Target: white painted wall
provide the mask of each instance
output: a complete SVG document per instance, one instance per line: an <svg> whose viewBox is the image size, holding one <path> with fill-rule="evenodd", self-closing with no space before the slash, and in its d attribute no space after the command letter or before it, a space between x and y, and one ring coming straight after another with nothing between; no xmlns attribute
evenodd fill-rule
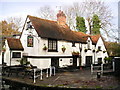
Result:
<svg viewBox="0 0 120 90"><path fill-rule="evenodd" d="M5 40L5 46L3 46L7 49L6 50L4 54L4 62L8 64L6 65L10 65L10 52L7 40Z"/></svg>
<svg viewBox="0 0 120 90"><path fill-rule="evenodd" d="M20 62L17 61L22 59L22 55L23 51L19 51L13 50L11 52L11 65L20 65ZM13 51L14 52L21 52L21 58L12 58Z"/></svg>
<svg viewBox="0 0 120 90"><path fill-rule="evenodd" d="M51 58L29 58L28 61L30 61L31 64L35 66L37 66L37 68L41 68L39 69L43 68L41 69L50 68L51 64Z"/></svg>
<svg viewBox="0 0 120 90"><path fill-rule="evenodd" d="M0 53L0 64L2 64L2 50Z"/></svg>
<svg viewBox="0 0 120 90"><path fill-rule="evenodd" d="M11 60L11 65L19 65L20 63L16 60L21 60L22 56L22 52L24 51L11 50L10 52L10 48L9 48L7 40L5 42L5 46L3 46L7 49L6 50L4 54L4 62L7 63L8 67L10 64L10 58ZM12 58L12 53L15 52L21 52L21 58Z"/></svg>
<svg viewBox="0 0 120 90"><path fill-rule="evenodd" d="M89 37L87 41L90 40L90 48L91 50L86 51L88 52L83 51L88 48L88 45L86 44L82 44L82 45L78 43L75 44L76 47L72 47L72 43L70 42L60 40L62 41L58 41L58 52L49 52L46 50L45 52L43 49L44 45L48 46L48 39L46 38L47 39L39 37L38 36L37 32L33 29L32 30L32 34L34 37L34 43L33 47L27 47L27 36L30 35L29 30L26 30L26 26L27 27L25 24L25 29L24 29L22 34L21 39L20 39L24 48L24 53L28 53L28 56L72 56L72 51L79 51L80 53L79 47L83 48L82 49L81 54L82 58L81 56L82 63L80 63L84 66L86 63L86 56L92 56L92 62L95 63L95 59L97 62L97 58L102 57L103 59L106 55L107 57L107 53L104 53L104 56L103 53L98 53L94 55L93 50L99 46L103 47L101 48L105 50L106 50L104 46L103 42L101 38L99 39L97 44L95 48L95 45L92 45L92 42L90 38ZM51 64L51 60L49 59L36 59L30 58L30 60L29 58L30 62L36 65L40 68L50 67L48 66ZM66 64L68 65L72 65L72 63L70 63L70 58L62 58L62 62L60 57L59 62L60 67L62 67L66 65ZM63 44L66 48L66 51L63 53L61 49L62 47ZM77 64L79 67L79 60L76 62L78 62ZM30 19L26 20L29 21L29 20ZM46 62L47 60L47 64Z"/></svg>
<svg viewBox="0 0 120 90"><path fill-rule="evenodd" d="M104 63L104 58L107 57L108 57L108 56L107 52L103 53L103 51L106 51L107 51L105 47L104 43L101 37L98 39L98 41L96 45L96 52L98 50L98 46L101 46L101 49L102 51L99 51L99 52L95 54L95 59L97 63L98 58L102 58L102 62Z"/></svg>

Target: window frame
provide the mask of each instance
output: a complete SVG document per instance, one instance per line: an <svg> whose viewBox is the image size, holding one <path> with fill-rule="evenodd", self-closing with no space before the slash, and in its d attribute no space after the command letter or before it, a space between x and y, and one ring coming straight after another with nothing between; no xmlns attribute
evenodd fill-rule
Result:
<svg viewBox="0 0 120 90"><path fill-rule="evenodd" d="M33 47L34 45L33 46L34 42L34 37L30 35L28 36L27 37L27 47ZM30 44L29 41L29 40L30 36L32 39L32 45L28 45Z"/></svg>
<svg viewBox="0 0 120 90"><path fill-rule="evenodd" d="M56 39L48 39L48 52L58 52L58 43ZM50 47L50 45L51 45L51 46ZM55 45L55 46L54 47L54 45Z"/></svg>
<svg viewBox="0 0 120 90"><path fill-rule="evenodd" d="M21 58L21 52L12 52L12 58Z"/></svg>

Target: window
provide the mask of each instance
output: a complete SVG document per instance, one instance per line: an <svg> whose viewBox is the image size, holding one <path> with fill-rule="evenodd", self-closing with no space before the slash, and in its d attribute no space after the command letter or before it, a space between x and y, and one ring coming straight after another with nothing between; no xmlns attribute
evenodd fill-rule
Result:
<svg viewBox="0 0 120 90"><path fill-rule="evenodd" d="M21 58L21 52L13 52L12 54L12 58Z"/></svg>
<svg viewBox="0 0 120 90"><path fill-rule="evenodd" d="M48 51L57 52L57 40L52 39L48 39Z"/></svg>
<svg viewBox="0 0 120 90"><path fill-rule="evenodd" d="M88 49L90 49L90 40L88 40Z"/></svg>
<svg viewBox="0 0 120 90"><path fill-rule="evenodd" d="M75 42L72 42L72 47L75 47Z"/></svg>
<svg viewBox="0 0 120 90"><path fill-rule="evenodd" d="M25 30L32 29L32 26L30 22L31 21L27 22L27 29Z"/></svg>
<svg viewBox="0 0 120 90"><path fill-rule="evenodd" d="M27 46L29 47L33 47L33 37L32 36L28 36L27 39Z"/></svg>
<svg viewBox="0 0 120 90"><path fill-rule="evenodd" d="M98 46L98 50L101 51L101 46Z"/></svg>

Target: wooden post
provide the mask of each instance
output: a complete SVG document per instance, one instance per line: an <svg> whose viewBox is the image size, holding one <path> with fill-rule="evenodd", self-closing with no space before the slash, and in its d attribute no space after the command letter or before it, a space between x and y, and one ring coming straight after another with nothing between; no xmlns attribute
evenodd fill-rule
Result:
<svg viewBox="0 0 120 90"><path fill-rule="evenodd" d="M41 71L40 80L43 80L42 68Z"/></svg>
<svg viewBox="0 0 120 90"><path fill-rule="evenodd" d="M101 74L103 74L103 64L101 64Z"/></svg>
<svg viewBox="0 0 120 90"><path fill-rule="evenodd" d="M115 70L115 61L113 61L113 73Z"/></svg>
<svg viewBox="0 0 120 90"><path fill-rule="evenodd" d="M46 77L48 78L48 69L47 67Z"/></svg>
<svg viewBox="0 0 120 90"><path fill-rule="evenodd" d="M93 65L91 63L91 74L93 74Z"/></svg>
<svg viewBox="0 0 120 90"><path fill-rule="evenodd" d="M54 71L54 77L55 75L55 67L53 67Z"/></svg>
<svg viewBox="0 0 120 90"><path fill-rule="evenodd" d="M51 66L50 68L50 78L51 76Z"/></svg>
<svg viewBox="0 0 120 90"><path fill-rule="evenodd" d="M36 83L35 76L35 69L33 69L33 83Z"/></svg>

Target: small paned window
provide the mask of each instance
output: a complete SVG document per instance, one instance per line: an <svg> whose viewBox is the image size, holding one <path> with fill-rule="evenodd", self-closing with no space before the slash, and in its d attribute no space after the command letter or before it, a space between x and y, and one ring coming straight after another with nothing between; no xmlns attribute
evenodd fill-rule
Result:
<svg viewBox="0 0 120 90"><path fill-rule="evenodd" d="M21 58L21 52L13 52L12 54L12 58Z"/></svg>
<svg viewBox="0 0 120 90"><path fill-rule="evenodd" d="M27 46L29 47L33 47L33 36L28 36L27 39Z"/></svg>
<svg viewBox="0 0 120 90"><path fill-rule="evenodd" d="M48 51L55 52L57 52L57 40L53 39L48 39Z"/></svg>

